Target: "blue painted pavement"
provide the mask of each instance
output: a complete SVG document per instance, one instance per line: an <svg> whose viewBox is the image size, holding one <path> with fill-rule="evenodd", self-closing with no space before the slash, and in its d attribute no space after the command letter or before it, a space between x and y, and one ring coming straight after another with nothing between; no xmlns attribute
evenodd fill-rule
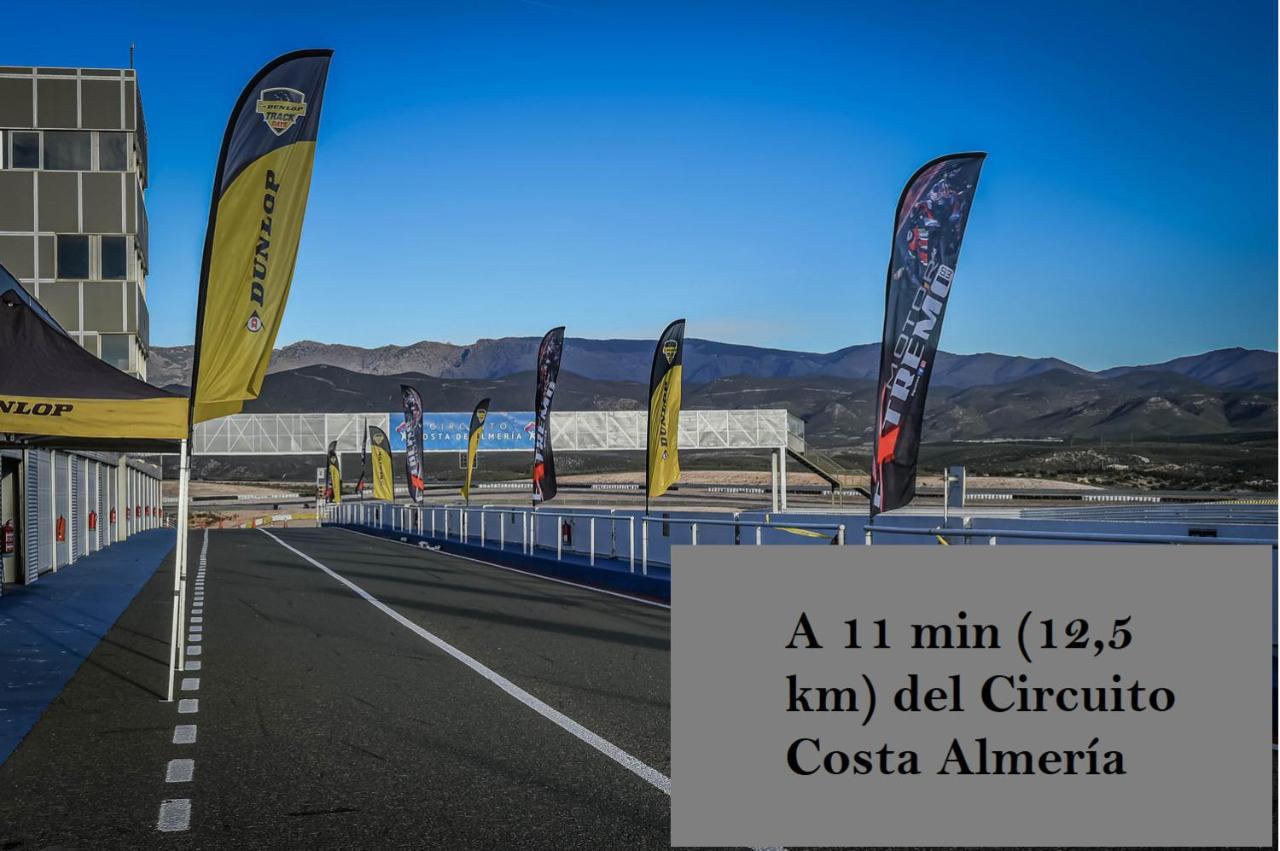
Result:
<svg viewBox="0 0 1280 851"><path fill-rule="evenodd" d="M80 560L56 573L45 573L32 585L10 586L0 598L0 763L5 761L173 549L176 536L172 530L158 529L140 533Z"/></svg>

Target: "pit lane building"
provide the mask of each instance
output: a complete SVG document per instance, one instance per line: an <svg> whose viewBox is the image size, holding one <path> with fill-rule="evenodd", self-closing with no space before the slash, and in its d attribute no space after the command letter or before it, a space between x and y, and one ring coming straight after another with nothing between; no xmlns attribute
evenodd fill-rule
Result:
<svg viewBox="0 0 1280 851"><path fill-rule="evenodd" d="M146 296L148 233L144 194L147 183L147 135L135 69L0 67L0 264L42 305L68 335L88 351L135 377L146 379L149 341ZM109 451L10 448L0 449L0 553L4 583L28 582L134 533L160 525L160 467L148 459Z"/></svg>

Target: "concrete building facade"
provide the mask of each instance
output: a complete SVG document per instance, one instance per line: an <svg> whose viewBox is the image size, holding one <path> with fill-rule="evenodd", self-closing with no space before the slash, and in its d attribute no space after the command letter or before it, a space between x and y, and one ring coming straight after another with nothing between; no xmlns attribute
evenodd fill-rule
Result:
<svg viewBox="0 0 1280 851"><path fill-rule="evenodd" d="M38 299L79 343L96 355L139 378L146 379L149 339L146 282L148 263L148 233L144 194L147 184L147 135L134 69L57 68L0 66L0 261Z"/></svg>

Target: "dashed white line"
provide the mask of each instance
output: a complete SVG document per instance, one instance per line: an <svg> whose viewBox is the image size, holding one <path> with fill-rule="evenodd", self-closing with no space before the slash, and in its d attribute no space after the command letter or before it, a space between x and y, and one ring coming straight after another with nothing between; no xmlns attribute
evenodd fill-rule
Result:
<svg viewBox="0 0 1280 851"><path fill-rule="evenodd" d="M352 582L264 529L259 529L268 537L341 583L379 610L412 632L471 669L512 697L637 775L670 796L670 778L573 720L478 661L389 607Z"/></svg>
<svg viewBox="0 0 1280 851"><path fill-rule="evenodd" d="M160 805L156 829L163 832L181 832L189 829L191 816L191 799L164 799ZM206 528L199 557L193 597L192 624L202 624L203 589L209 534ZM194 773L194 760L189 758L175 758L168 762L165 775L165 783L187 783L192 781ZM197 736L197 724L177 724L173 730L172 744L179 745L195 744ZM179 714L194 714L198 712L200 702L195 698L185 698L178 701L177 710ZM184 677L181 683L181 690L189 692L199 690L201 680L197 677ZM200 642L203 626L190 626L188 642ZM201 669L201 661L188 659L182 663L185 671L197 671ZM186 647L186 654L193 657L201 654L201 646Z"/></svg>
<svg viewBox="0 0 1280 851"><path fill-rule="evenodd" d="M201 633L203 630L203 626L199 624L194 624L189 627L189 631L192 633Z"/></svg>
<svg viewBox="0 0 1280 851"><path fill-rule="evenodd" d="M189 827L191 810L191 799L170 799L161 801L156 829L166 832L186 831Z"/></svg>
<svg viewBox="0 0 1280 851"><path fill-rule="evenodd" d="M194 770L194 760L187 758L178 758L170 760L167 766L165 778L165 783L184 783L192 781Z"/></svg>
<svg viewBox="0 0 1280 851"><path fill-rule="evenodd" d="M188 636L188 642L193 644L197 644L202 641L203 636L199 633L190 633Z"/></svg>

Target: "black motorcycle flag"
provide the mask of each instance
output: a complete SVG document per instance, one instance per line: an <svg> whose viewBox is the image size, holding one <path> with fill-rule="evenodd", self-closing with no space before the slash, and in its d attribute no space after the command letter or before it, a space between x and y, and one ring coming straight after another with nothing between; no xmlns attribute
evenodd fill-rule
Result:
<svg viewBox="0 0 1280 851"><path fill-rule="evenodd" d="M533 472L533 503L546 502L556 495L557 489L550 429L550 413L563 350L564 326L550 330L544 337L538 349L537 364L537 385L535 401L534 467Z"/></svg>
<svg viewBox="0 0 1280 851"><path fill-rule="evenodd" d="M340 503L342 494L340 462L336 440L329 443L327 458L327 473L326 496L330 502Z"/></svg>
<svg viewBox="0 0 1280 851"><path fill-rule="evenodd" d="M673 321L662 333L655 348L650 378L646 478L646 499L661 496L679 478L678 437L682 382L683 344L685 319Z"/></svg>
<svg viewBox="0 0 1280 851"><path fill-rule="evenodd" d="M362 432L360 459L361 466L359 478L355 487L355 492L358 498L363 498L363 492L366 486L366 467L369 427L366 418Z"/></svg>
<svg viewBox="0 0 1280 851"><path fill-rule="evenodd" d="M919 445L927 390L962 240L985 153L947 155L924 165L906 185L897 206L886 289L886 310L880 362L872 468L871 515L906 505L914 498Z"/></svg>
<svg viewBox="0 0 1280 851"><path fill-rule="evenodd" d="M408 385L401 385L404 419L403 425L406 451L406 467L410 502L420 502L425 488L422 442L423 409L420 395L416 389Z"/></svg>
<svg viewBox="0 0 1280 851"><path fill-rule="evenodd" d="M490 399L484 398L476 406L470 421L468 433L466 477L461 493L468 505L472 479L478 447L483 431L483 425L487 416Z"/></svg>

